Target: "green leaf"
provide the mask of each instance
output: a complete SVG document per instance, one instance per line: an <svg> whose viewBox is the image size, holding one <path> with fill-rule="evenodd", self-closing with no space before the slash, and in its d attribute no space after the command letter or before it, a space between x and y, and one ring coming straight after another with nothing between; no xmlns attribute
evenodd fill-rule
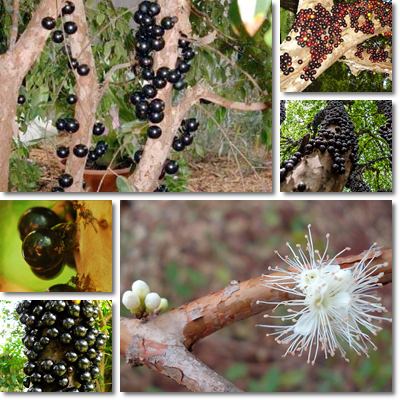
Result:
<svg viewBox="0 0 400 400"><path fill-rule="evenodd" d="M136 191L130 184L127 178L120 176L118 176L116 182L117 188L119 192L124 192L122 193L131 192L136 192Z"/></svg>

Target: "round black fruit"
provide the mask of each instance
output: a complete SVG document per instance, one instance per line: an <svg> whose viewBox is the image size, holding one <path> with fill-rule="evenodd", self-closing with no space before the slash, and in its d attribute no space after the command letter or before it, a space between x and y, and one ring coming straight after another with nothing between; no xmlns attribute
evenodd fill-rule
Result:
<svg viewBox="0 0 400 400"><path fill-rule="evenodd" d="M180 152L184 150L185 148L185 146L181 139L177 138L175 138L172 146L175 151Z"/></svg>
<svg viewBox="0 0 400 400"><path fill-rule="evenodd" d="M137 163L139 163L141 159L143 154L143 150L137 150L134 155L134 161Z"/></svg>
<svg viewBox="0 0 400 400"><path fill-rule="evenodd" d="M66 120L61 118L56 121L56 127L58 131L64 131L66 128Z"/></svg>
<svg viewBox="0 0 400 400"><path fill-rule="evenodd" d="M164 113L162 112L151 112L148 116L150 122L157 124L163 121L164 117Z"/></svg>
<svg viewBox="0 0 400 400"><path fill-rule="evenodd" d="M99 136L105 133L105 127L103 123L99 122L95 124L93 128L93 133L95 136Z"/></svg>
<svg viewBox="0 0 400 400"><path fill-rule="evenodd" d="M188 61L192 60L195 56L196 54L194 50L190 48L188 48L183 51L182 55L184 59L184 60Z"/></svg>
<svg viewBox="0 0 400 400"><path fill-rule="evenodd" d="M67 34L71 35L77 32L78 28L77 24L74 22L72 21L68 21L64 23L64 30Z"/></svg>
<svg viewBox="0 0 400 400"><path fill-rule="evenodd" d="M165 88L167 84L167 80L159 77L157 77L153 80L153 84L156 89L161 89Z"/></svg>
<svg viewBox="0 0 400 400"><path fill-rule="evenodd" d="M64 35L62 31L61 30L57 30L52 33L52 41L55 43L59 44L63 42L64 40Z"/></svg>
<svg viewBox="0 0 400 400"><path fill-rule="evenodd" d="M45 17L42 21L41 23L43 28L47 30L51 30L55 28L56 24L56 20L54 18L50 17Z"/></svg>
<svg viewBox="0 0 400 400"><path fill-rule="evenodd" d="M177 18L175 17L164 17L161 22L161 26L166 30L174 29L173 28L177 22Z"/></svg>
<svg viewBox="0 0 400 400"><path fill-rule="evenodd" d="M162 131L160 127L158 126L150 126L148 129L147 134L149 138L153 139L157 139L162 135Z"/></svg>
<svg viewBox="0 0 400 400"><path fill-rule="evenodd" d="M81 76L87 76L90 72L90 67L86 64L80 64L77 68L77 73Z"/></svg>
<svg viewBox="0 0 400 400"><path fill-rule="evenodd" d="M172 83L173 84L177 83L181 78L181 72L180 74L179 70L170 70L167 77L168 82Z"/></svg>
<svg viewBox="0 0 400 400"><path fill-rule="evenodd" d="M77 103L78 99L78 98L75 94L71 94L67 96L67 102L68 104L73 105Z"/></svg>
<svg viewBox="0 0 400 400"><path fill-rule="evenodd" d="M62 159L67 158L69 156L70 152L68 147L64 146L59 146L57 149L57 156Z"/></svg>
<svg viewBox="0 0 400 400"><path fill-rule="evenodd" d="M174 84L174 89L179 91L183 90L187 87L187 83L183 80L182 80L178 81L178 82Z"/></svg>
<svg viewBox="0 0 400 400"><path fill-rule="evenodd" d="M71 186L72 186L73 182L73 177L69 174L65 173L61 175L58 180L59 184L62 188L67 188Z"/></svg>
<svg viewBox="0 0 400 400"><path fill-rule="evenodd" d="M168 160L165 166L165 172L170 175L173 175L177 173L179 169L179 166L177 162L173 160Z"/></svg>
<svg viewBox="0 0 400 400"><path fill-rule="evenodd" d="M66 120L65 121L65 130L68 132L73 134L74 133L78 132L80 126L79 122L76 119L70 118Z"/></svg>
<svg viewBox="0 0 400 400"><path fill-rule="evenodd" d="M189 133L185 133L187 134L182 135L181 139L184 145L186 146L190 146L193 142L193 136Z"/></svg>
<svg viewBox="0 0 400 400"><path fill-rule="evenodd" d="M64 192L64 189L58 186L54 186L56 187L52 187L51 192Z"/></svg>
<svg viewBox="0 0 400 400"><path fill-rule="evenodd" d="M135 91L137 92L133 92L130 96L130 101L133 105L137 105L140 101L144 100L144 95L139 91Z"/></svg>
<svg viewBox="0 0 400 400"><path fill-rule="evenodd" d="M19 105L23 105L26 101L26 99L24 95L19 95L17 101L17 102Z"/></svg>
<svg viewBox="0 0 400 400"><path fill-rule="evenodd" d="M159 99L155 99L151 101L149 107L150 111L155 112L160 112L164 111L165 107L165 103L163 100Z"/></svg>
<svg viewBox="0 0 400 400"><path fill-rule="evenodd" d="M158 75L156 76L163 79L167 79L170 71L171 70L167 67L163 67L159 68L156 75Z"/></svg>
<svg viewBox="0 0 400 400"><path fill-rule="evenodd" d="M161 10L160 4L153 2L149 4L147 13L151 16L154 17L160 14Z"/></svg>
<svg viewBox="0 0 400 400"><path fill-rule="evenodd" d="M150 99L156 97L157 93L157 89L152 85L145 85L142 90L143 93L145 97Z"/></svg>
<svg viewBox="0 0 400 400"><path fill-rule="evenodd" d="M63 8L62 9L62 14L63 16L68 15L72 15L75 10L75 5L71 1L67 1L67 2Z"/></svg>
<svg viewBox="0 0 400 400"><path fill-rule="evenodd" d="M61 266L64 256L65 246L59 235L50 229L42 228L29 233L25 238L22 245L22 253L25 260L31 267L39 270L44 273L48 270Z"/></svg>
<svg viewBox="0 0 400 400"><path fill-rule="evenodd" d="M160 51L164 49L165 47L165 42L163 38L155 38L151 40L151 46L154 51Z"/></svg>
<svg viewBox="0 0 400 400"><path fill-rule="evenodd" d="M24 212L20 218L18 224L18 228L21 240L23 240L30 233L36 230L43 228L50 228L62 222L58 215L48 208L44 207L33 207Z"/></svg>
<svg viewBox="0 0 400 400"><path fill-rule="evenodd" d="M87 156L89 150L88 149L86 145L82 144L78 144L74 147L73 151L74 155L79 158L82 158Z"/></svg>

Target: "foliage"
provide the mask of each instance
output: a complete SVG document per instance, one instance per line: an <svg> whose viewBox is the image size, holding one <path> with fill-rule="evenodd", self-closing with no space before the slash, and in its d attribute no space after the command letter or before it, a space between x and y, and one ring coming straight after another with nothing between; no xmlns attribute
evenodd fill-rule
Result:
<svg viewBox="0 0 400 400"><path fill-rule="evenodd" d="M387 142L379 136L379 130L385 123L385 117L377 111L376 101L357 100L346 106L346 109L354 125L359 145L359 159L358 164L366 166L363 175L365 182L371 187L372 191L384 190L391 191L392 187L391 149ZM311 133L311 124L314 118L315 114L324 108L326 103L325 101L303 100L305 101L286 101L286 119L281 127L281 137L280 156L282 161L287 159L296 152L300 141L306 134Z"/></svg>

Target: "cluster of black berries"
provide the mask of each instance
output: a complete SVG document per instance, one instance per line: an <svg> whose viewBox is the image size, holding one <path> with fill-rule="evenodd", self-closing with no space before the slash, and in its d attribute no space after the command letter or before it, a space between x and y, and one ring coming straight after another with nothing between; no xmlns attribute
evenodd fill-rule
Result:
<svg viewBox="0 0 400 400"><path fill-rule="evenodd" d="M60 274L65 264L74 265L73 256L73 252L75 236L75 225L70 222L66 222L50 209L43 207L35 207L27 210L20 218L18 224L18 228L22 245L22 255L31 268L32 272L38 277L42 279L52 279Z"/></svg>
<svg viewBox="0 0 400 400"><path fill-rule="evenodd" d="M158 3L150 1L144 1L139 4L138 10L134 13L134 21L140 26L135 35L137 40L136 47L136 63L133 67L133 71L145 82L141 89L134 92L130 95L130 102L135 106L137 118L151 123L147 130L147 137L154 140L160 138L163 132L159 125L164 119L165 102L157 97L159 90L164 89L168 84L172 84L175 90L179 91L186 88L185 76L189 71L191 67L190 63L196 54L186 36L182 33L178 43L180 53L174 69L162 66L155 72L153 53L160 51L166 46L163 38L165 31L173 28L177 21L177 17L164 17L158 26L156 18L161 12L161 8ZM196 120L190 119L182 122L180 136L174 138L173 149L178 152L183 150L193 142L192 133L198 129L199 125ZM176 160L167 160L160 176L161 180L167 174L175 175L178 171L179 166ZM135 163L139 163L143 154L143 149L138 149L134 156ZM165 185L160 185L155 191L168 191Z"/></svg>
<svg viewBox="0 0 400 400"><path fill-rule="evenodd" d="M390 147L391 150L392 148L392 102L387 100L382 100L384 101L377 101L378 111L383 114L384 114L387 120L386 119L386 124L380 128L379 133L382 138L386 140Z"/></svg>
<svg viewBox="0 0 400 400"><path fill-rule="evenodd" d="M303 48L306 47L310 50L311 61L304 67L300 78L306 81L314 81L317 70L327 58L344 40L342 37L342 30L348 26L345 18L350 17L350 27L356 32L362 32L365 34L374 34L375 30L373 18L377 19L383 28L387 26L392 27L392 5L382 0L358 0L348 3L337 2L329 12L320 2L313 8L301 9L297 15L292 28L293 32L296 33L295 39L298 45ZM294 71L292 58L288 52L281 54L280 67L284 75L288 75ZM300 59L296 62L300 65L303 64L303 60ZM292 36L288 36L285 40L291 40ZM391 35L390 31L386 35Z"/></svg>
<svg viewBox="0 0 400 400"><path fill-rule="evenodd" d="M67 300L28 300L18 303L16 309L20 321L25 327L25 334L23 338L23 343L26 348L25 354L28 359L24 366L25 377L23 383L28 392L93 392L96 388L95 380L99 377L100 371L99 366L103 357L102 350L105 346L108 338L96 328L97 324L98 310L97 306L91 301Z"/></svg>
<svg viewBox="0 0 400 400"><path fill-rule="evenodd" d="M281 100L280 103L280 124L281 124L285 121L286 117L286 104L285 100Z"/></svg>
<svg viewBox="0 0 400 400"><path fill-rule="evenodd" d="M347 154L354 166L358 158L357 154L358 148L357 138L354 132L354 126L345 110L342 101L329 101L322 114L317 114L318 121L322 115L324 118L315 125L318 126L318 133L313 137L290 158L282 163L280 171L280 181L283 182L287 176L296 166L304 156L309 155L315 151L323 153L328 152L332 159L332 170L335 174L342 175L345 173L345 161ZM304 191L303 185L297 191Z"/></svg>
<svg viewBox="0 0 400 400"><path fill-rule="evenodd" d="M389 53L385 46L370 46L363 43L358 45L356 51L354 55L362 60L364 59L365 52L368 57L369 60L374 63L385 62L389 59Z"/></svg>
<svg viewBox="0 0 400 400"><path fill-rule="evenodd" d="M362 175L362 171L361 169L356 167L352 171L346 183L346 187L350 189L352 193L353 192L371 192L371 188L367 185L363 179Z"/></svg>

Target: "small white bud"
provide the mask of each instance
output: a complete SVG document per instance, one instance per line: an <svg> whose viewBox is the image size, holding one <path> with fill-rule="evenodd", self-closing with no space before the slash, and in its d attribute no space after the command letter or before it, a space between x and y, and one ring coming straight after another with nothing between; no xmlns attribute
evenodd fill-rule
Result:
<svg viewBox="0 0 400 400"><path fill-rule="evenodd" d="M145 298L145 304L146 310L148 313L152 313L157 310L160 305L161 301L161 299L158 293L152 292L150 294L149 292Z"/></svg>
<svg viewBox="0 0 400 400"><path fill-rule="evenodd" d="M165 298L161 298L160 304L157 310L155 311L162 313L160 312L164 312L168 309L169 303L168 305L168 300Z"/></svg>
<svg viewBox="0 0 400 400"><path fill-rule="evenodd" d="M132 291L136 293L139 296L140 300L144 300L147 295L150 291L150 289L146 282L145 282L141 280L136 280L132 285Z"/></svg>
<svg viewBox="0 0 400 400"><path fill-rule="evenodd" d="M132 291L127 291L123 293L122 300L123 305L134 314L139 310L141 303L139 296L134 292Z"/></svg>

